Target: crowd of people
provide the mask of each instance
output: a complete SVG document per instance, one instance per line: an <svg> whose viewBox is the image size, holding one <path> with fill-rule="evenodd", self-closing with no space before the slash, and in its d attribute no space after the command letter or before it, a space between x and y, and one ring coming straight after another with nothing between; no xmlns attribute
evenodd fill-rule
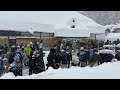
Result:
<svg viewBox="0 0 120 90"><path fill-rule="evenodd" d="M14 75L16 76L20 75L18 76L23 76L23 71L24 67L28 67L29 69L29 75L31 75L33 73L37 74L38 73L43 72L41 71L45 71L45 67L43 58L44 56L43 49L43 45L42 40L39 42L34 43L30 42L29 44L25 45L22 43L21 43L18 45L13 45L9 47L6 44L6 47L5 47L1 45L0 52L0 75L1 77L4 73L13 72Z"/></svg>
<svg viewBox="0 0 120 90"><path fill-rule="evenodd" d="M23 76L23 71L24 67L28 67L29 71L29 75L36 74L45 71L50 67L55 68L53 69L64 68L69 68L72 66L77 66L84 67L88 66L92 67L96 65L99 65L105 62L112 62L110 61L114 58L118 58L116 59L120 60L120 54L119 50L116 50L116 54L115 56L110 54L99 54L99 50L101 50L103 49L103 45L107 44L111 44L111 43L108 39L107 42L90 40L84 41L86 40L80 41L78 41L74 43L71 41L64 41L58 40L53 46L50 50L50 52L47 57L47 64L45 65L43 57L45 56L45 53L43 51L43 47L44 47L43 43L42 39L40 42L33 43L31 42L25 46L24 43L20 43L19 45L13 45L10 47L9 47L6 45L2 46L1 44L0 47L0 76L1 76L6 73L11 72L16 76ZM78 61L72 57L76 55L78 59ZM119 43L118 41L120 40L118 40L114 43L117 44ZM44 67L46 66L47 68ZM115 42L111 42L113 43Z"/></svg>

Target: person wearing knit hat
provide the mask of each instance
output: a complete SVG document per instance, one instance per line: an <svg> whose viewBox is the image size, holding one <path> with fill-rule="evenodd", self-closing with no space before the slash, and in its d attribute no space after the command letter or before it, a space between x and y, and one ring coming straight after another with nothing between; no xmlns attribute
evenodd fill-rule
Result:
<svg viewBox="0 0 120 90"><path fill-rule="evenodd" d="M80 50L83 51L84 49L84 47L81 47Z"/></svg>

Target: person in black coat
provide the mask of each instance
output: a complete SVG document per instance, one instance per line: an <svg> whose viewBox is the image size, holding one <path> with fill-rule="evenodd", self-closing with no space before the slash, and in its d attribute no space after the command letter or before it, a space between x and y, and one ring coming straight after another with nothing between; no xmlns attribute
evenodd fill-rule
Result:
<svg viewBox="0 0 120 90"><path fill-rule="evenodd" d="M55 53L54 59L55 58L56 69L58 69L62 60L61 53L62 52L58 51Z"/></svg>
<svg viewBox="0 0 120 90"><path fill-rule="evenodd" d="M36 51L35 64L35 72L36 74L41 72L45 71L45 67L44 60L43 58L45 54L43 52L41 48L40 50L38 50Z"/></svg>
<svg viewBox="0 0 120 90"><path fill-rule="evenodd" d="M62 59L61 60L61 64L62 62L61 68L69 68L70 66L70 62L72 59L72 53L68 52L70 51L66 49L65 48L61 54Z"/></svg>
<svg viewBox="0 0 120 90"><path fill-rule="evenodd" d="M59 64L61 60L61 58L60 53L57 53L56 50L57 49L51 48L50 52L47 58L47 62L48 61L46 65L47 66L47 70L51 65L52 68L57 69L59 68Z"/></svg>
<svg viewBox="0 0 120 90"><path fill-rule="evenodd" d="M35 49L32 49L30 56L29 63L29 75L33 75L31 74L34 73L35 69L35 54L34 56Z"/></svg>
<svg viewBox="0 0 120 90"><path fill-rule="evenodd" d="M29 75L31 75L33 73L37 74L41 72L45 71L45 67L43 58L44 56L43 52L38 50L33 49L30 55L29 66Z"/></svg>
<svg viewBox="0 0 120 90"><path fill-rule="evenodd" d="M120 60L120 51L116 51L115 59L116 58L119 62Z"/></svg>

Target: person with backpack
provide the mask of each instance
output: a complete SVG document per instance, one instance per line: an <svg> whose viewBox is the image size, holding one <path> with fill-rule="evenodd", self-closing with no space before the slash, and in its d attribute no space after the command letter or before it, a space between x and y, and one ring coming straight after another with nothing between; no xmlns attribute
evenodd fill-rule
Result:
<svg viewBox="0 0 120 90"><path fill-rule="evenodd" d="M67 56L69 56L66 49L65 48L61 54L62 58L61 65L62 63L61 68L68 68L68 63L70 59L71 58Z"/></svg>
<svg viewBox="0 0 120 90"><path fill-rule="evenodd" d="M84 67L86 66L86 61L85 63L86 59L85 55L86 57L86 55L83 47L81 47L80 49L80 53L79 51L77 55L78 56L80 63L79 61L79 66Z"/></svg>
<svg viewBox="0 0 120 90"><path fill-rule="evenodd" d="M7 56L9 63L10 64L14 62L15 53L16 51L16 47L15 46L11 46L11 47L7 53Z"/></svg>

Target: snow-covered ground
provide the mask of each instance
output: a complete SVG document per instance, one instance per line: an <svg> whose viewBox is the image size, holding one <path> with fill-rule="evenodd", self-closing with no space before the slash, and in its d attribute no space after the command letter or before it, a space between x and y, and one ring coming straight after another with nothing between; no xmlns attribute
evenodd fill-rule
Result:
<svg viewBox="0 0 120 90"><path fill-rule="evenodd" d="M30 76L26 73L28 73L28 70L26 69L23 71L25 76L18 76L16 77L12 74L14 73L10 73L3 75L5 76L0 77L0 79L120 79L120 61L116 62L110 63L105 63L101 65L93 67L92 68L88 66L83 68L79 67L73 67L73 66L69 69L62 69L60 68L56 70L50 67L47 71L37 74L30 75ZM44 58L45 62L45 64L47 63L46 60L47 56L49 52L47 51L46 50L46 54Z"/></svg>

